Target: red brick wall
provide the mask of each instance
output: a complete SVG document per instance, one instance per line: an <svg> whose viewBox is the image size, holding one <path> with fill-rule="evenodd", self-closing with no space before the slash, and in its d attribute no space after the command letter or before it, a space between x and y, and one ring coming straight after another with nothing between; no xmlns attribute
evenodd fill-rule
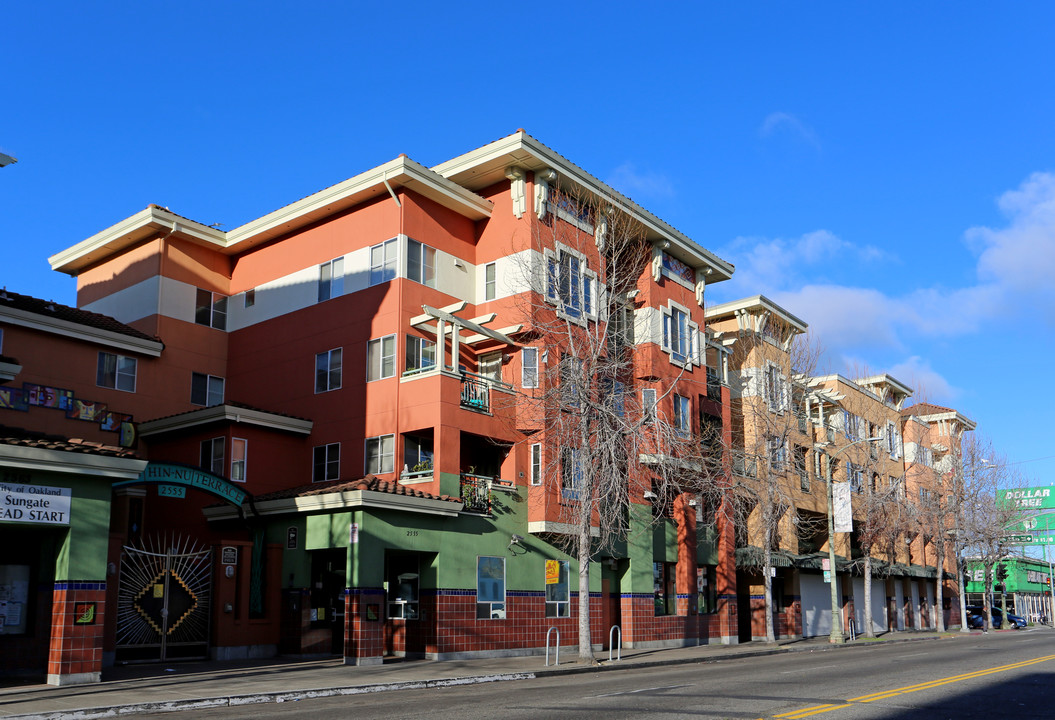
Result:
<svg viewBox="0 0 1055 720"><path fill-rule="evenodd" d="M96 674L97 681L102 670L103 638L103 622L106 604L106 582L88 582L66 581L55 583L53 594L51 637L47 670L49 684L65 684L71 680L87 681L87 679L72 677L87 674ZM89 623L75 624L76 619L82 615L89 603L94 603L94 617Z"/></svg>

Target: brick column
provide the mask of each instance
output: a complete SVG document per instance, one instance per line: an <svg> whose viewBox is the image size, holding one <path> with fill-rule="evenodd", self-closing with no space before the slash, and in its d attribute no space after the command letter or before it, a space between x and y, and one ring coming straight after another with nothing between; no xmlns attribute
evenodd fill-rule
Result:
<svg viewBox="0 0 1055 720"><path fill-rule="evenodd" d="M53 593L51 635L47 671L47 683L51 685L67 685L100 682L103 656L103 623L106 593L106 582L59 581L55 583Z"/></svg>
<svg viewBox="0 0 1055 720"><path fill-rule="evenodd" d="M345 600L345 623L344 664L349 665L369 665L382 663L384 652L384 629L385 597L383 588L351 588L346 591Z"/></svg>

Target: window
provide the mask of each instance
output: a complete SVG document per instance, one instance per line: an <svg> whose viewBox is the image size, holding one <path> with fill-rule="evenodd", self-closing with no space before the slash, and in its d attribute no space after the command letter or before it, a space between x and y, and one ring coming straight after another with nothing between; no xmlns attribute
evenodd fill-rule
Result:
<svg viewBox="0 0 1055 720"><path fill-rule="evenodd" d="M224 378L213 376L195 372L192 376L191 403L196 405L211 406L222 404L224 397Z"/></svg>
<svg viewBox="0 0 1055 720"><path fill-rule="evenodd" d="M496 296L496 263L492 262L485 265L484 294L485 301L495 300Z"/></svg>
<svg viewBox="0 0 1055 720"><path fill-rule="evenodd" d="M583 454L578 448L562 448L561 455L562 486L561 490L563 499L572 500L578 500L584 484L584 459Z"/></svg>
<svg viewBox="0 0 1055 720"><path fill-rule="evenodd" d="M892 422L888 422L886 434L887 450L891 459L899 459L902 454L903 445L901 433L896 425Z"/></svg>
<svg viewBox="0 0 1055 720"><path fill-rule="evenodd" d="M224 438L220 437L207 440L201 442L200 447L200 462L199 464L202 469L215 475L223 476L224 470Z"/></svg>
<svg viewBox="0 0 1055 720"><path fill-rule="evenodd" d="M366 438L366 474L392 473L394 469L395 437L393 434Z"/></svg>
<svg viewBox="0 0 1055 720"><path fill-rule="evenodd" d="M923 446L922 445L918 447L917 456L917 462L927 467L933 467L933 451L931 447Z"/></svg>
<svg viewBox="0 0 1055 720"><path fill-rule="evenodd" d="M318 302L322 302L339 296L343 294L343 281L344 277L343 264L343 256L322 264L318 267L320 271L318 289Z"/></svg>
<svg viewBox="0 0 1055 720"><path fill-rule="evenodd" d="M479 556L477 562L477 608L476 619L502 619L506 617L505 604L505 559L501 557L495 557Z"/></svg>
<svg viewBox="0 0 1055 720"><path fill-rule="evenodd" d="M436 342L415 336L407 335L406 340L406 372L412 372L426 370L436 366Z"/></svg>
<svg viewBox="0 0 1055 720"><path fill-rule="evenodd" d="M332 350L317 354L315 361L315 392L319 393L339 389L342 381L342 348Z"/></svg>
<svg viewBox="0 0 1055 720"><path fill-rule="evenodd" d="M771 469L775 471L783 471L786 461L787 453L785 441L779 437L771 437L767 439L767 447Z"/></svg>
<svg viewBox="0 0 1055 720"><path fill-rule="evenodd" d="M537 486L542 484L541 443L535 443L530 445L530 485Z"/></svg>
<svg viewBox="0 0 1055 720"><path fill-rule="evenodd" d="M558 247L557 252L545 251L547 266L546 291L546 299L558 306L558 314L573 320L579 320L585 315L594 316L594 300L593 284L597 275L586 268L585 256L566 248Z"/></svg>
<svg viewBox="0 0 1055 720"><path fill-rule="evenodd" d="M800 480L800 489L804 492L810 492L810 479L807 468L808 468L807 457L808 450L803 447L796 447L793 459L795 472L798 476Z"/></svg>
<svg viewBox="0 0 1055 720"><path fill-rule="evenodd" d="M560 377L560 396L561 404L566 408L578 408L579 404L580 383L582 382L581 359L563 355L559 369Z"/></svg>
<svg viewBox="0 0 1055 720"><path fill-rule="evenodd" d="M435 288L436 284L435 271L435 249L417 241L408 239L407 278L424 285Z"/></svg>
<svg viewBox="0 0 1055 720"><path fill-rule="evenodd" d="M893 491L897 498L902 499L905 497L904 485L901 478L893 476L889 476L888 480L889 482L889 486Z"/></svg>
<svg viewBox="0 0 1055 720"><path fill-rule="evenodd" d="M862 493L864 488L864 469L852 463L847 463L847 472L852 492L858 493Z"/></svg>
<svg viewBox="0 0 1055 720"><path fill-rule="evenodd" d="M522 377L521 382L523 388L537 388L539 385L539 372L538 363L539 351L537 347L523 347L521 351Z"/></svg>
<svg viewBox="0 0 1055 720"><path fill-rule="evenodd" d="M645 422L650 423L654 421L656 416L657 396L657 391L654 389L642 389L642 410Z"/></svg>
<svg viewBox="0 0 1055 720"><path fill-rule="evenodd" d="M433 466L433 441L431 437L407 435L404 439L404 472L413 475L419 476L423 478L432 476Z"/></svg>
<svg viewBox="0 0 1055 720"><path fill-rule="evenodd" d="M501 352L481 355L478 361L478 374L495 382L502 382L502 376L501 372L503 356Z"/></svg>
<svg viewBox="0 0 1055 720"><path fill-rule="evenodd" d="M232 438L230 480L238 482L246 482L246 475L247 440L238 438Z"/></svg>
<svg viewBox="0 0 1055 720"><path fill-rule="evenodd" d="M226 330L227 297L204 289L198 288L196 292L195 323L221 330Z"/></svg>
<svg viewBox="0 0 1055 720"><path fill-rule="evenodd" d="M368 356L367 381L373 381L393 377L395 373L396 336L394 334L368 341Z"/></svg>
<svg viewBox="0 0 1055 720"><path fill-rule="evenodd" d="M420 571L417 554L408 553L387 553L386 558L388 569L388 618L415 619L419 618L418 609L418 595Z"/></svg>
<svg viewBox="0 0 1055 720"><path fill-rule="evenodd" d="M653 566L654 584L654 604L656 616L668 616L676 614L676 564L667 562L654 562Z"/></svg>
<svg viewBox="0 0 1055 720"><path fill-rule="evenodd" d="M568 561L550 560L545 560L545 595L546 599L545 618L565 618L570 617L569 586L569 565Z"/></svg>
<svg viewBox="0 0 1055 720"><path fill-rule="evenodd" d="M691 321L687 309L671 303L669 307L660 309L663 315L663 332L662 347L670 356L672 363L684 366L699 365L699 348L698 325Z"/></svg>
<svg viewBox="0 0 1055 720"><path fill-rule="evenodd" d="M370 247L370 286L393 280L396 275L396 265L398 253L398 240L394 238Z"/></svg>
<svg viewBox="0 0 1055 720"><path fill-rule="evenodd" d="M316 446L313 451L313 471L312 478L313 482L319 482L338 479L340 470L340 443L332 443L326 445Z"/></svg>
<svg viewBox="0 0 1055 720"><path fill-rule="evenodd" d="M697 605L699 614L709 614L717 612L717 591L716 566L697 566Z"/></svg>
<svg viewBox="0 0 1055 720"><path fill-rule="evenodd" d="M245 292L244 297L244 307L247 308L253 307L255 304L255 289L250 289Z"/></svg>
<svg viewBox="0 0 1055 720"><path fill-rule="evenodd" d="M687 435L691 433L691 407L689 398L676 394L673 395L674 411L674 422L675 428L680 435Z"/></svg>
<svg viewBox="0 0 1055 720"><path fill-rule="evenodd" d="M788 392L786 380L778 366L770 364L766 366L765 375L765 386L764 391L768 407L771 412L784 412L788 407Z"/></svg>
<svg viewBox="0 0 1055 720"><path fill-rule="evenodd" d="M97 377L97 386L116 389L129 392L135 392L136 382L137 359L104 352L100 352L98 356Z"/></svg>

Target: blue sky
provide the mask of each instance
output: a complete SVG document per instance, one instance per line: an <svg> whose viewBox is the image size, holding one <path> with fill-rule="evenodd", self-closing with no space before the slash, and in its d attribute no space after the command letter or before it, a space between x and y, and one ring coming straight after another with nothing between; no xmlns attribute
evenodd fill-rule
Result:
<svg viewBox="0 0 1055 720"><path fill-rule="evenodd" d="M1052 483L1055 447L1051 439L1055 327L1055 5L1048 3L746 3L533 5L521 3L404 4L139 2L131 3L15 3L5 9L5 36L0 48L0 149L20 161L0 171L0 286L75 305L75 281L48 269L47 257L156 202L199 221L229 229L403 153L429 166L522 128L627 194L738 268L734 280L708 289L708 303L764 293L812 325L834 372L887 372L972 417L1031 485Z"/></svg>

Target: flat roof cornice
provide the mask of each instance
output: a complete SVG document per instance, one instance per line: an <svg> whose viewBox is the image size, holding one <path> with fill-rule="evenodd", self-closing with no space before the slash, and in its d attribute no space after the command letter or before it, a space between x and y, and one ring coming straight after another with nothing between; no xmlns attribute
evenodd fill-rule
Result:
<svg viewBox="0 0 1055 720"><path fill-rule="evenodd" d="M313 425L312 421L235 405L224 404L199 409L177 415L141 422L138 427L138 434L142 437L156 436L219 422L252 425L269 429L301 435L309 435Z"/></svg>
<svg viewBox="0 0 1055 720"><path fill-rule="evenodd" d="M705 280L709 283L730 279L735 267L718 257L666 222L521 130L513 134L435 166L433 170L463 186L475 190L505 180L505 169L512 164L533 171L550 167L599 197L607 199L620 210L640 221L656 239L666 239L678 246L682 253L691 257L711 271Z"/></svg>

